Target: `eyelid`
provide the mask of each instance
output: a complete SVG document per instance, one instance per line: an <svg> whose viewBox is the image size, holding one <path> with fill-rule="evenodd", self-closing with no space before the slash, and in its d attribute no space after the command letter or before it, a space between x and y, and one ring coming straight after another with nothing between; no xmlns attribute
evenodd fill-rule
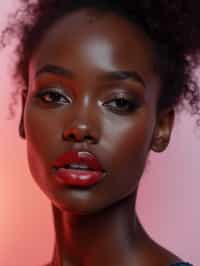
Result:
<svg viewBox="0 0 200 266"><path fill-rule="evenodd" d="M142 101L143 99L143 97L138 93L134 91L133 90L132 88L128 89L119 88L112 90L111 90L105 98L109 98L111 97L116 98L125 97L123 98L128 98L130 100Z"/></svg>
<svg viewBox="0 0 200 266"><path fill-rule="evenodd" d="M116 99L114 99L109 101L109 100L102 105L105 105L108 109L112 110L112 112L122 115L131 115L137 110L138 110L141 105L137 100L131 100L124 97L118 98L119 99L124 99L127 104L128 102L128 106L126 103L125 107L126 106L125 108L117 107L118 106L112 107L110 103L115 102L115 104L117 100L117 96Z"/></svg>
<svg viewBox="0 0 200 266"><path fill-rule="evenodd" d="M53 84L50 85L41 83L41 84L36 85L37 91L54 91L62 94L66 94L65 89L66 91L66 88L69 92L70 94L70 89L67 89L68 88L67 87L57 83Z"/></svg>
<svg viewBox="0 0 200 266"><path fill-rule="evenodd" d="M59 88L55 88L54 86L49 87L47 86L48 87L43 87L39 89L36 95L36 97L39 96L44 96L44 95L52 92L60 94L60 97L64 97L68 99L71 103L72 102L71 97L65 95L67 94L63 93L63 89Z"/></svg>
<svg viewBox="0 0 200 266"><path fill-rule="evenodd" d="M56 79L52 76L44 77L46 76L39 76L35 81L35 85L36 89L37 87L41 88L42 87L53 88L58 87L62 89L63 89L64 93L66 90L67 92L70 96L72 96L76 95L77 88L76 84L72 83L74 82L70 80L65 80L64 78L60 77L56 77Z"/></svg>

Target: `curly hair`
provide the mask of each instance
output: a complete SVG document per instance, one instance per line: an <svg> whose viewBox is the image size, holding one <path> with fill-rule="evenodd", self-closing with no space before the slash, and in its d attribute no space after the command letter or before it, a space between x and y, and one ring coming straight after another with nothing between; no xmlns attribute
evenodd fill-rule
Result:
<svg viewBox="0 0 200 266"><path fill-rule="evenodd" d="M11 15L7 25L2 32L0 38L0 43L1 47L6 47L11 39L17 39L17 44L14 52L17 58L14 70L13 76L17 83L15 90L11 94L12 98L9 107L11 116L14 115L13 107L17 104L17 97L23 92L28 90L28 70L29 62L40 41L50 26L68 13L83 8L93 8L101 12L111 11L123 17L133 24L137 23L155 44L156 58L156 69L162 81L161 93L158 105L158 109L173 107L178 112L184 109L189 110L192 115L200 115L200 92L197 80L193 72L199 64L200 44L200 15L199 17L200 3L198 0L175 0L171 1L167 0L162 0L158 1L152 0L54 0L39 0L35 1L25 0L20 0L20 7ZM196 122L200 126L200 117Z"/></svg>

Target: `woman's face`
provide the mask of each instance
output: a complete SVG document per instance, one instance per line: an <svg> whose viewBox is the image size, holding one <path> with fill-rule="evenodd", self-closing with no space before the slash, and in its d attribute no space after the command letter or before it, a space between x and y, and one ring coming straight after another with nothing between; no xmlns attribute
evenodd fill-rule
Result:
<svg viewBox="0 0 200 266"><path fill-rule="evenodd" d="M87 213L97 211L121 200L135 192L137 188L138 182L143 173L148 154L156 135L169 137L172 124L168 114L162 115L159 120L156 111L160 85L159 77L155 72L153 45L149 38L138 28L119 16L109 13L100 16L93 11L91 13L96 16L91 23L88 10L84 9L67 15L61 20L54 24L45 34L31 60L29 68L29 91L27 96L21 124L24 128L27 145L28 160L31 173L40 188L58 208L75 213ZM107 173L103 181L90 188L74 188L59 184L55 178L55 171L52 166L57 157L73 148L90 150L99 160ZM43 96L39 95L43 92L47 92ZM125 99L120 102L117 98ZM66 137L72 133L71 138ZM56 90L57 94L51 94ZM62 136L65 131L65 138Z"/></svg>

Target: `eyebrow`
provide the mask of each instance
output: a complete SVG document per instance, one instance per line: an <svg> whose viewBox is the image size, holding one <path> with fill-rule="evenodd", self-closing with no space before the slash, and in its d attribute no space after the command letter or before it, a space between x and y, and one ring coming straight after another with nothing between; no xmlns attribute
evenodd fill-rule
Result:
<svg viewBox="0 0 200 266"><path fill-rule="evenodd" d="M103 75L104 79L107 80L128 80L126 79L132 80L138 82L139 82L145 89L146 85L143 78L137 72L133 71L111 71L104 74ZM75 75L71 70L64 68L63 67L50 64L48 64L44 66L36 72L36 77L37 77L45 73L49 73L54 74L72 79L75 78Z"/></svg>
<svg viewBox="0 0 200 266"><path fill-rule="evenodd" d="M105 74L105 78L109 80L128 80L126 79L132 80L138 82L139 82L145 89L146 85L143 79L137 72L133 71L111 71L113 72L109 72Z"/></svg>
<svg viewBox="0 0 200 266"><path fill-rule="evenodd" d="M48 64L44 66L36 72L36 77L37 77L45 73L50 73L55 74L69 78L74 78L75 75L74 75L72 71L66 69L59 66L54 65L50 64Z"/></svg>

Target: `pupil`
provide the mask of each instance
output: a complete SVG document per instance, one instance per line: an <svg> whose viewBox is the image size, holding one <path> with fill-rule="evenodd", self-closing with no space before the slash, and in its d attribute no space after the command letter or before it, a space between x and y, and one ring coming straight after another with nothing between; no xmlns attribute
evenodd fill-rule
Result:
<svg viewBox="0 0 200 266"><path fill-rule="evenodd" d="M122 99L118 99L117 102L119 106L123 106L126 105L126 100Z"/></svg>

